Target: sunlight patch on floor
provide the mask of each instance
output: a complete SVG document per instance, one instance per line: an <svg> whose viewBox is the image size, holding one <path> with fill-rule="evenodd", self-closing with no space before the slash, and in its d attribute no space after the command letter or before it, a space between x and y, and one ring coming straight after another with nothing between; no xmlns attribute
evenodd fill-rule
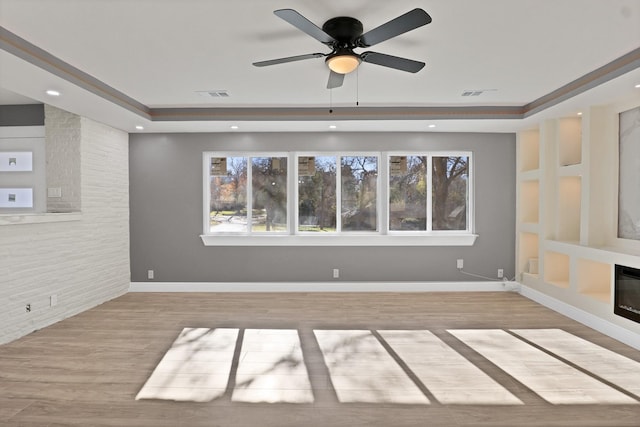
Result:
<svg viewBox="0 0 640 427"><path fill-rule="evenodd" d="M637 404L637 401L584 373L566 364L552 356L532 346L502 330L496 329L490 330L449 330L449 332L547 401L553 404Z"/></svg>
<svg viewBox="0 0 640 427"><path fill-rule="evenodd" d="M232 396L232 401L243 402L255 402L312 403L314 399L308 374L303 358L298 332L294 329L245 329L239 365L237 369L235 386Z"/></svg>
<svg viewBox="0 0 640 427"><path fill-rule="evenodd" d="M449 404L513 405L523 404L519 399L473 364L450 347L428 330L396 330L390 331L386 330L378 332L440 403Z"/></svg>
<svg viewBox="0 0 640 427"><path fill-rule="evenodd" d="M512 332L540 346L566 360L640 397L640 363L559 329L517 329Z"/></svg>
<svg viewBox="0 0 640 427"><path fill-rule="evenodd" d="M239 329L185 328L174 342L136 397L136 400L143 399L157 399L181 401L207 402L222 396L225 392L227 386Z"/></svg>
<svg viewBox="0 0 640 427"><path fill-rule="evenodd" d="M392 403L401 404L428 404L429 400L392 357L370 331L362 330L313 330L323 355L325 363L329 371L331 381L340 402Z"/></svg>

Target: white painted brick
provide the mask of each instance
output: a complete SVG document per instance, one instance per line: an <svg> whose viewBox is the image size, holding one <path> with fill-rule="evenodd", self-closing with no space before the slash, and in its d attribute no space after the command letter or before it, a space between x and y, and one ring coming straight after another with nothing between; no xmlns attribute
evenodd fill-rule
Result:
<svg viewBox="0 0 640 427"><path fill-rule="evenodd" d="M54 144L69 138L61 143L69 145L48 157L47 176L58 183L50 186L60 186L69 197L61 202L60 209L82 210L81 221L0 226L0 330L0 344L16 339L31 332L93 307L127 292L130 281L129 248L128 157L128 134L104 125L51 107L45 107L48 145L50 131L55 135ZM74 165L63 165L59 153L73 159ZM52 294L58 294L58 305L50 308L49 299ZM32 312L27 314L24 307L29 302L32 306ZM60 166L63 170L49 170Z"/></svg>
<svg viewBox="0 0 640 427"><path fill-rule="evenodd" d="M81 117L45 104L46 153L47 163L47 187L60 187L62 191L62 198L48 198L47 203L47 212L77 212L81 210L81 158L82 154L81 141Z"/></svg>

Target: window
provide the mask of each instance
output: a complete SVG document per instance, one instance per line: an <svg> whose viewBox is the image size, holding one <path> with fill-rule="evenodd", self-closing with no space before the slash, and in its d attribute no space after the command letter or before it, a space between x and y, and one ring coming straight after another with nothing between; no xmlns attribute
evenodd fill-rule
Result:
<svg viewBox="0 0 640 427"><path fill-rule="evenodd" d="M252 202L251 232L287 232L287 157L252 157L251 161L252 169L252 184L251 188Z"/></svg>
<svg viewBox="0 0 640 427"><path fill-rule="evenodd" d="M432 196L433 212L432 226L433 230L468 230L467 212L468 198L469 156L433 156L433 192Z"/></svg>
<svg viewBox="0 0 640 427"><path fill-rule="evenodd" d="M389 231L427 231L427 156L408 155L404 156L390 156L389 161Z"/></svg>
<svg viewBox="0 0 640 427"><path fill-rule="evenodd" d="M394 242L399 245L451 244L471 245L476 238L472 233L471 152L422 152L396 153L360 152L353 153L205 153L206 176L205 205L209 207L205 217L205 236L211 244L243 244L238 241L221 239L215 240L215 236L282 236L277 239L244 240L256 244L333 244L352 241L364 246L372 242ZM453 243L447 243L446 237L457 236ZM415 239L416 234L424 239Z"/></svg>
<svg viewBox="0 0 640 427"><path fill-rule="evenodd" d="M298 232L336 232L337 228L336 212L337 204L336 199L337 165L336 156L299 156L298 161Z"/></svg>
<svg viewBox="0 0 640 427"><path fill-rule="evenodd" d="M244 234L249 233L280 233L288 231L287 212L287 156L228 156L215 154L209 157L209 200L208 229L210 233Z"/></svg>
<svg viewBox="0 0 640 427"><path fill-rule="evenodd" d="M389 160L389 184L388 188L389 204L389 231L470 231L468 226L469 184L469 154L463 155L390 155Z"/></svg>
<svg viewBox="0 0 640 427"><path fill-rule="evenodd" d="M342 156L341 161L341 231L377 231L377 188L378 166L378 157L372 156Z"/></svg>

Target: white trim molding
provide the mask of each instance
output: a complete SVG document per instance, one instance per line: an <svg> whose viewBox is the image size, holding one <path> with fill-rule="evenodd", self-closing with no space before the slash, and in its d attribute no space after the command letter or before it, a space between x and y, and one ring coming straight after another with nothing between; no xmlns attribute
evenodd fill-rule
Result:
<svg viewBox="0 0 640 427"><path fill-rule="evenodd" d="M240 236L224 235L200 235L205 246L472 246L477 238L478 234L467 234L441 233L414 235L385 235L365 233L358 235L267 235L244 235Z"/></svg>
<svg viewBox="0 0 640 427"><path fill-rule="evenodd" d="M131 282L129 292L487 292L510 291L514 290L515 282L491 281L473 281L469 282Z"/></svg>
<svg viewBox="0 0 640 427"><path fill-rule="evenodd" d="M632 331L615 324L550 296L524 285L520 285L520 292L521 295L563 315L572 319L625 344L640 350L640 335Z"/></svg>

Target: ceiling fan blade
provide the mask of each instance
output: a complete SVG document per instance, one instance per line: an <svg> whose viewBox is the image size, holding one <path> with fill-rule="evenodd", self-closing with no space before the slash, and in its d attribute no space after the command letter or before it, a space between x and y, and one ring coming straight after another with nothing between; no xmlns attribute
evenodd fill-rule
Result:
<svg viewBox="0 0 640 427"><path fill-rule="evenodd" d="M293 56L282 58L270 60L255 62L253 64L254 66L259 67L269 66L279 64L297 61L309 59L323 57L327 54L319 53L311 53L313 54L308 54Z"/></svg>
<svg viewBox="0 0 640 427"><path fill-rule="evenodd" d="M329 77L327 85L327 89L332 89L334 88L341 87L343 84L345 74L340 74L333 71L331 71Z"/></svg>
<svg viewBox="0 0 640 427"><path fill-rule="evenodd" d="M413 73L416 73L422 69L425 65L425 63L408 59L385 54L374 52L368 52L370 51L360 54L362 61L378 65L400 70Z"/></svg>
<svg viewBox="0 0 640 427"><path fill-rule="evenodd" d="M359 47L369 47L394 37L430 23L432 19L429 14L420 8L416 8L378 27L367 32L359 37L356 42Z"/></svg>
<svg viewBox="0 0 640 427"><path fill-rule="evenodd" d="M292 9L281 9L274 11L274 14L309 35L322 43L329 45L337 41L298 12Z"/></svg>

